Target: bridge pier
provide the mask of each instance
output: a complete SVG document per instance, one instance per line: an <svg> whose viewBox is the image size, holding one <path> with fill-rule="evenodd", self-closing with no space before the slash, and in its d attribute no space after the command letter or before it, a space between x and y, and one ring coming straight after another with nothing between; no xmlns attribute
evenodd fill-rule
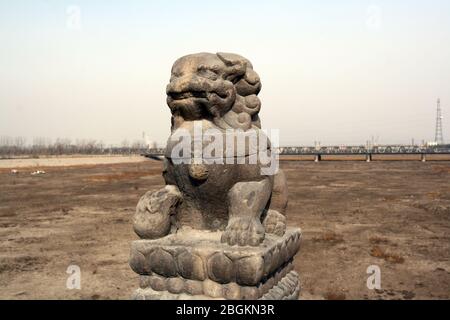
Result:
<svg viewBox="0 0 450 320"><path fill-rule="evenodd" d="M421 160L422 162L426 162L426 155L427 154L423 153L421 155Z"/></svg>

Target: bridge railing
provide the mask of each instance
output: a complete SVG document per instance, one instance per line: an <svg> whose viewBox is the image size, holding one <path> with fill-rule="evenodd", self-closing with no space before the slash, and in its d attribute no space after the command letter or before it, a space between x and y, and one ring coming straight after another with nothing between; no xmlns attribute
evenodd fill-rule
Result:
<svg viewBox="0 0 450 320"><path fill-rule="evenodd" d="M277 150L280 155L353 155L376 154L450 154L450 145L435 146L431 147L427 146L392 145L386 145L384 146L375 146L368 148L365 146L325 146L321 147L305 146L295 146L281 147ZM165 154L165 148L152 148L147 150L147 152L143 155L162 156Z"/></svg>
<svg viewBox="0 0 450 320"><path fill-rule="evenodd" d="M362 146L350 146L342 147L338 146L316 147L283 147L279 148L279 154L284 155L315 155L319 154L326 155L347 155L370 154L450 154L450 146L425 147L415 146L392 145L390 146L377 146L369 148Z"/></svg>

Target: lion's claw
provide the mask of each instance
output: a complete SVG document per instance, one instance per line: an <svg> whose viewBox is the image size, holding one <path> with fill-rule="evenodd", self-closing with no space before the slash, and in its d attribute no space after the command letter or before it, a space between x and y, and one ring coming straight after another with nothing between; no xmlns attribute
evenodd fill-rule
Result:
<svg viewBox="0 0 450 320"><path fill-rule="evenodd" d="M252 246L256 246L260 244L264 239L264 235L265 233L264 228L258 220L254 218L232 218L229 223L226 229L223 233L221 238L221 242L226 243L232 246L235 245L244 246L248 245Z"/></svg>
<svg viewBox="0 0 450 320"><path fill-rule="evenodd" d="M283 236L285 232L286 228L286 217L278 212L278 211L270 209L267 214L264 220L263 221L263 225L264 227L266 232L272 234L279 236Z"/></svg>

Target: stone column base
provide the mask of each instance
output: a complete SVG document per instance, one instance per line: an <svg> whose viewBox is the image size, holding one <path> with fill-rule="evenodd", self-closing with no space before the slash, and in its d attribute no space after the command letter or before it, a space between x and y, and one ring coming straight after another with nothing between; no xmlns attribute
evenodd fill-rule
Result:
<svg viewBox="0 0 450 320"><path fill-rule="evenodd" d="M133 299L213 299L249 300L264 299L270 300L291 299L297 299L300 291L299 275L293 270L293 257L299 249L301 240L301 230L289 228L282 237L268 234L261 245L256 247L246 246L230 246L220 242L221 232L202 231L189 229L154 240L138 240L132 243L130 265L134 271L141 275L140 280L140 288L136 290Z"/></svg>
<svg viewBox="0 0 450 320"><path fill-rule="evenodd" d="M297 300L300 292L300 284L298 275L296 271L291 271L286 275L276 284L270 288L261 289L257 288L244 287L237 285L233 288L233 286L217 284L213 284L212 286L217 286L215 292L213 293L214 297L207 295L212 293L207 290L203 291L203 283L201 284L202 290L199 290L198 294L193 295L185 292L179 293L172 293L166 290L158 291L153 289L150 285L144 288L140 288L136 290L132 298L136 300L204 300L215 299L220 300L224 299L235 300ZM246 291L250 291L250 295L245 296ZM207 283L205 287L209 287Z"/></svg>

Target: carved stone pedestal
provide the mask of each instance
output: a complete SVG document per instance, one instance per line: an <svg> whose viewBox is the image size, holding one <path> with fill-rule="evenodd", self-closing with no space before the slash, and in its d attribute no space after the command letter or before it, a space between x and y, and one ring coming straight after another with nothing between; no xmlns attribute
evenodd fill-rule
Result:
<svg viewBox="0 0 450 320"><path fill-rule="evenodd" d="M299 249L301 240L301 230L297 228L288 228L282 237L270 234L266 234L263 242L258 247L246 246L231 246L220 242L222 232L203 231L188 229L154 240L137 240L132 243L130 265L133 270L140 275L140 288L135 291L134 299L253 299L297 299L300 291L300 285L298 275L293 269L292 259Z"/></svg>

